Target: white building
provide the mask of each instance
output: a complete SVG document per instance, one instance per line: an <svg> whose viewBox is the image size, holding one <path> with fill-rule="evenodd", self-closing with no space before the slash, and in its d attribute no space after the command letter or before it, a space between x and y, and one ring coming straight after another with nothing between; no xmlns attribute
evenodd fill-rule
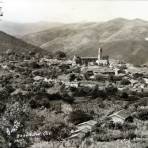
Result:
<svg viewBox="0 0 148 148"><path fill-rule="evenodd" d="M129 121L133 120L130 113L127 111L123 109L124 110L121 110L110 115L109 117L111 117L113 122L116 123L122 123L122 125L125 121L129 120Z"/></svg>
<svg viewBox="0 0 148 148"><path fill-rule="evenodd" d="M103 56L103 52L102 48L99 48L98 52L98 56L94 57L78 57L74 56L72 62L73 60L72 65L76 65L80 64L85 65L94 65L99 64L97 65L105 66L109 65L109 56Z"/></svg>

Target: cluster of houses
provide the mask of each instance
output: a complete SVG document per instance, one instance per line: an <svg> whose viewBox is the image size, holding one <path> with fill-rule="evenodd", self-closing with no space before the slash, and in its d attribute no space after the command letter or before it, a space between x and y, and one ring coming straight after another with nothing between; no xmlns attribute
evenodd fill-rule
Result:
<svg viewBox="0 0 148 148"><path fill-rule="evenodd" d="M68 75L63 75L59 76L59 80L63 83L68 87L73 87L77 88L82 87L93 87L98 84L100 90L101 89L105 89L107 85L111 82L113 86L114 86L121 92L134 93L146 96L148 95L148 67L142 67L144 66L139 67L135 67L131 64L130 64L116 60L109 59L109 57L107 56L102 56L102 50L103 49L99 48L98 55L98 57L78 57L74 56L74 57L71 64L72 67L80 67L80 75L81 75L83 79L78 81L79 80L69 81ZM97 123L96 121L92 120L85 122L77 125L76 127L77 127L75 131L72 131L72 135L71 135L70 139L77 138L83 138L86 133L90 132ZM131 117L131 112L127 112L129 111L122 109L120 110L109 115L108 115L114 123L119 123L123 124L125 121L134 122L132 121L136 122L132 115ZM140 121L137 120L136 123L141 125ZM75 72L72 73L75 74Z"/></svg>
<svg viewBox="0 0 148 148"><path fill-rule="evenodd" d="M80 69L79 76L82 78L79 80L69 81L69 77L68 74L63 75L59 75L58 80L62 82L68 87L73 87L86 86L90 87L96 85L100 85L101 89L105 88L109 81L112 79L112 84L114 84L118 89L118 90L122 92L127 91L139 93L143 93L147 94L148 92L148 67L135 67L131 64L126 63L116 60L109 59L108 55L107 57L102 55L102 50L103 49L99 48L98 55L98 57L78 57L74 56L73 60L67 64L71 66L69 67L79 67ZM130 82L127 84L123 84L120 82L124 80ZM78 73L73 70L72 73L76 75L77 78Z"/></svg>
<svg viewBox="0 0 148 148"><path fill-rule="evenodd" d="M84 137L87 133L92 132L95 127L96 126L98 122L94 120L89 120L89 121L81 123L77 125L76 126L76 130L72 130L71 133L71 137L70 135L69 139L80 139L84 138ZM134 119L132 115L131 117L131 113L124 109L123 109L121 110L120 110L109 115L107 116L109 117L111 121L113 121L114 124L118 123L122 124L126 122L128 122L133 123L134 121ZM137 122L139 123L138 119Z"/></svg>

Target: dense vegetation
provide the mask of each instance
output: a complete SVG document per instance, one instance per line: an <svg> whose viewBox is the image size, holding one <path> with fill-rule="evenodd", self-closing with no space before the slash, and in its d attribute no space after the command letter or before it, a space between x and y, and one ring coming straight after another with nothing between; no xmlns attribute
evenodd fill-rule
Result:
<svg viewBox="0 0 148 148"><path fill-rule="evenodd" d="M96 127L89 133L84 136L84 139L91 138L97 142L103 141L104 142L110 142L114 140L130 139L131 140L139 136L134 130L139 130L139 127L133 123L116 124L112 123L110 119L106 118L110 114L123 108L135 113L132 116L141 121L147 121L147 110L138 109L136 102L142 100L136 95L131 96L128 92L121 94L113 84L112 79L108 79L109 83L102 91L97 84L92 87L84 86L75 87L71 86L67 87L62 81L58 81L58 77L62 75L67 76L68 82L71 82L85 80L85 76L82 75L78 66L74 67L67 65L65 67L65 60L66 54L59 51L56 54L53 60L49 54L48 60L54 61L49 63L40 59L44 56L35 54L32 51L27 54L16 54L10 50L4 54L1 59L0 76L0 144L5 148L9 147L12 148L25 148L33 144L33 140L30 138L35 132L37 137L42 141L50 142L55 141L61 141L71 136L71 131L76 129L76 126L80 123L90 120L96 120L98 123ZM130 83L126 80L122 80L122 85L127 85ZM58 61L55 65L55 60Z"/></svg>

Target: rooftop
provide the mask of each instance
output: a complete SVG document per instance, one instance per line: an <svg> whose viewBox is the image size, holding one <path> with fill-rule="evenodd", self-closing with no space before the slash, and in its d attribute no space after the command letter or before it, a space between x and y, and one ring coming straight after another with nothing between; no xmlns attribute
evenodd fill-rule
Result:
<svg viewBox="0 0 148 148"><path fill-rule="evenodd" d="M112 114L111 116L110 114L110 117L117 116L120 118L125 119L131 115L130 112L127 111L123 109L124 110L121 110Z"/></svg>
<svg viewBox="0 0 148 148"><path fill-rule="evenodd" d="M98 57L81 57L81 59L98 59Z"/></svg>
<svg viewBox="0 0 148 148"><path fill-rule="evenodd" d="M97 122L93 120L89 120L89 121L78 124L78 126L87 125L93 126L97 124Z"/></svg>

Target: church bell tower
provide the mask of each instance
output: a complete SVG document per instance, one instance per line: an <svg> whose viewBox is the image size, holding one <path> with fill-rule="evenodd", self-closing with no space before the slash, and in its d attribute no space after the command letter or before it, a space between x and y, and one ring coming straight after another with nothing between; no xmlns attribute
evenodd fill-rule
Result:
<svg viewBox="0 0 148 148"><path fill-rule="evenodd" d="M99 48L98 53L98 61L101 60L102 60L102 48Z"/></svg>

